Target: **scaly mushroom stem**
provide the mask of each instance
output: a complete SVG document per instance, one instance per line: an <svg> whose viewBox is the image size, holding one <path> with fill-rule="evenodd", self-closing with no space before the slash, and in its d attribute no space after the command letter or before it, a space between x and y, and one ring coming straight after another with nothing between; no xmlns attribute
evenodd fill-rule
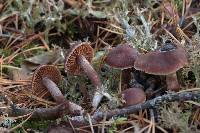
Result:
<svg viewBox="0 0 200 133"><path fill-rule="evenodd" d="M78 112L82 113L84 112L81 106L80 106L65 99L62 93L55 83L47 77L43 77L42 80L43 85L46 87L54 99L58 104L64 103L68 103L69 104L69 108L70 112L74 112L73 113L78 111Z"/></svg>
<svg viewBox="0 0 200 133"><path fill-rule="evenodd" d="M167 75L166 78L167 89L170 90L175 91L179 91L180 85L179 85L176 73L174 73Z"/></svg>
<svg viewBox="0 0 200 133"><path fill-rule="evenodd" d="M92 83L95 87L96 88L101 88L101 81L97 73L88 61L83 55L79 55L77 59L77 61L81 68L91 81Z"/></svg>
<svg viewBox="0 0 200 133"><path fill-rule="evenodd" d="M92 103L92 105L95 109L99 104L100 102L103 97L104 96L105 96L109 99L111 99L111 96L107 93L104 92L104 87L103 89L101 81L97 73L88 61L83 55L79 55L77 59L77 61L81 68L91 81L92 83L95 87L96 91L95 91Z"/></svg>
<svg viewBox="0 0 200 133"><path fill-rule="evenodd" d="M62 93L54 82L47 77L43 77L42 80L43 85L46 87L54 99L57 103L61 103L65 101L65 99Z"/></svg>

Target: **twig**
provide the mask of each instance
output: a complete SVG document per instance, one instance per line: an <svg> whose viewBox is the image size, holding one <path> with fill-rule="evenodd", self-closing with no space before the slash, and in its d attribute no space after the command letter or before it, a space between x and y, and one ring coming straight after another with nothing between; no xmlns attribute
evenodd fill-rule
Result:
<svg viewBox="0 0 200 133"><path fill-rule="evenodd" d="M95 112L91 117L93 124L96 123L104 118L105 114L108 119L114 116L128 114L134 113L141 110L146 109L158 108L160 106L167 103L177 101L181 102L184 101L192 100L196 100L200 99L200 91L196 92L188 92L176 93L172 93L161 96L159 96L151 100L149 100L144 103L127 107L121 109L117 109L104 112ZM51 108L46 108L28 109L18 108L14 106L12 106L11 111L10 109L9 115L16 116L28 114L28 113L33 112L33 114L31 118L34 119L40 118L41 119L55 119L61 117L62 115L66 115L70 113L68 111L67 113L68 107L66 104L61 104ZM71 121L74 121L82 123L88 124L88 122L85 118L84 116L75 116L71 118Z"/></svg>
<svg viewBox="0 0 200 133"><path fill-rule="evenodd" d="M182 93L176 93L168 94L161 96L159 96L151 100L149 100L144 103L131 106L120 109L116 109L111 111L103 112L97 112L93 114L95 115L91 116L91 120L92 119L94 123L99 121L103 119L104 115L106 115L108 119L114 116L119 115L130 114L136 112L140 110L146 109L150 109L159 107L161 105L171 102L178 101L182 101L195 100L200 99L200 92L196 93L192 92L184 92ZM73 117L72 120L77 120L75 121L83 122L85 123L86 121L83 116L81 119L81 115L80 117Z"/></svg>
<svg viewBox="0 0 200 133"><path fill-rule="evenodd" d="M61 103L63 104L60 104L51 108L44 108L28 109L16 107L13 103L11 106L11 108L9 108L8 113L9 116L19 116L31 113L31 112L33 113L31 117L31 119L47 119L51 120L52 119L56 119L60 117L64 114L66 115L70 113L69 112L68 108L69 106L65 103Z"/></svg>
<svg viewBox="0 0 200 133"><path fill-rule="evenodd" d="M180 41L177 40L166 28L162 27L160 28L164 29L164 30L168 35L169 33L169 36L173 38L176 43L180 46L182 46L182 43L181 45Z"/></svg>

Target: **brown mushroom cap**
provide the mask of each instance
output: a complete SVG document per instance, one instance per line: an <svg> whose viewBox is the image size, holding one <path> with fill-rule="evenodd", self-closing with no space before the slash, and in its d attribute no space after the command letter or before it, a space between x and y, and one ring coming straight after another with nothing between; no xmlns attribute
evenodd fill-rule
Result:
<svg viewBox="0 0 200 133"><path fill-rule="evenodd" d="M91 62L94 55L93 48L91 47L89 42L75 42L77 43L73 44L66 56L65 61L65 71L75 75L77 75L81 73L81 68L78 64L77 62L77 58L79 55L83 55L88 61L89 62Z"/></svg>
<svg viewBox="0 0 200 133"><path fill-rule="evenodd" d="M157 75L167 75L175 72L179 69L188 64L187 55L185 50L181 47L177 47L177 48L167 51L160 51L150 52L146 54L142 55L138 55L140 56L136 59L134 66L135 69L138 70L144 71L145 73Z"/></svg>
<svg viewBox="0 0 200 133"><path fill-rule="evenodd" d="M47 88L43 85L42 80L43 77L46 77L53 81L56 85L57 84L61 81L61 74L60 72L55 66L51 65L41 65L43 66L39 66L35 71L32 78L32 87L33 93L37 96L42 97L46 97L50 95L50 93L49 93ZM43 93L46 92L46 94Z"/></svg>
<svg viewBox="0 0 200 133"><path fill-rule="evenodd" d="M122 96L126 103L125 102L125 106L135 105L141 103L145 102L146 100L146 95L144 91L143 92L143 88L138 88L134 87L136 88L131 88L127 89L122 92Z"/></svg>
<svg viewBox="0 0 200 133"><path fill-rule="evenodd" d="M50 133L74 133L73 129L69 127L67 127L63 125L59 124L61 125L53 125L49 127L47 132Z"/></svg>
<svg viewBox="0 0 200 133"><path fill-rule="evenodd" d="M135 59L136 59L138 55L138 51L134 48L133 49L130 45L126 44L124 45L119 45L111 50L108 54L105 60L105 62L109 65L113 67L122 69L129 68L134 66Z"/></svg>

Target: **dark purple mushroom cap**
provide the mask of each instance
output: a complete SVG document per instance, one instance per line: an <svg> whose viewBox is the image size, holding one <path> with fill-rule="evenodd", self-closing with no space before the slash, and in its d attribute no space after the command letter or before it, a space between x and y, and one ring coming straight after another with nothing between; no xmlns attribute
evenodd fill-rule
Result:
<svg viewBox="0 0 200 133"><path fill-rule="evenodd" d="M58 83L60 82L62 77L60 71L53 65L42 65L37 68L33 74L32 80L32 84L31 87L32 85L33 94L34 94L39 97L46 97L50 95L50 93L49 93L47 88L43 85L42 80L43 77L47 77L51 80L56 84L60 84Z"/></svg>
<svg viewBox="0 0 200 133"><path fill-rule="evenodd" d="M125 90L122 92L122 97L124 101L125 99L126 104L125 102L125 106L135 105L141 103L142 103L146 101L146 95L144 91L143 92L143 88L138 88L134 87L136 88L129 88Z"/></svg>
<svg viewBox="0 0 200 133"><path fill-rule="evenodd" d="M178 48L168 51L160 51L150 52L146 54L140 55L139 56L136 60L134 66L135 69L137 70L144 71L145 73L157 75L166 75L171 74L175 72L184 66L188 64L187 54L185 50L181 47L176 47Z"/></svg>
<svg viewBox="0 0 200 133"><path fill-rule="evenodd" d="M107 64L115 68L117 68L124 69L129 68L134 66L134 63L138 55L138 51L134 48L127 44L123 44L125 45L119 45L111 50L108 54L105 60L106 64Z"/></svg>
<svg viewBox="0 0 200 133"><path fill-rule="evenodd" d="M74 133L73 129L71 127L67 127L63 125L53 125L55 126L51 126L49 127L47 132L50 133Z"/></svg>
<svg viewBox="0 0 200 133"><path fill-rule="evenodd" d="M77 43L73 44L69 50L70 51L66 54L65 63L65 71L70 73L76 75L80 74L82 72L81 69L81 68L77 62L77 59L79 55L83 55L88 61L89 62L91 62L94 55L93 48L91 47L89 42L75 42Z"/></svg>

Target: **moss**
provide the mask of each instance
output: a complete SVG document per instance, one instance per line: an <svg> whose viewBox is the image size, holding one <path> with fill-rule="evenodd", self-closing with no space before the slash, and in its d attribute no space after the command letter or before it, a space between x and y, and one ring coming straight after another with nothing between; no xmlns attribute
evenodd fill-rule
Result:
<svg viewBox="0 0 200 133"><path fill-rule="evenodd" d="M45 131L50 123L52 121L37 120L29 120L23 124L23 128L27 130L41 131L39 132L44 131ZM13 132L18 133L23 133L24 132L23 129L19 128ZM18 124L22 122L23 121L17 121L17 123L12 125L12 127L14 127L18 125Z"/></svg>

